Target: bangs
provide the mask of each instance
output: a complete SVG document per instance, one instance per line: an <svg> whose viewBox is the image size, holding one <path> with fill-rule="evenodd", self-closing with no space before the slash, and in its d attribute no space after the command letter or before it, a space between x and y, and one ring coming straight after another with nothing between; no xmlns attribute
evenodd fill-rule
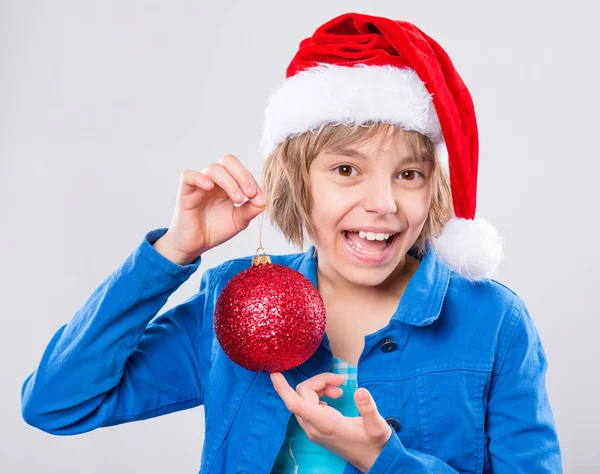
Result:
<svg viewBox="0 0 600 474"><path fill-rule="evenodd" d="M350 125L326 124L317 129L307 133L309 154L311 161L322 152L338 154L345 148L362 145L371 140L377 139L376 148L380 148L384 141L391 139L395 145L399 136L404 140L408 153L416 163L435 163L436 159L435 148L433 144L427 137L416 131L407 131L397 125L383 122L367 122L364 124Z"/></svg>

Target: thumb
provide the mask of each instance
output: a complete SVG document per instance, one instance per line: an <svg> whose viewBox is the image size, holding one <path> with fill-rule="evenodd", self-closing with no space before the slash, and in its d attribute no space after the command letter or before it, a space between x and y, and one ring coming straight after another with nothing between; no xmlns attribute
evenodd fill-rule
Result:
<svg viewBox="0 0 600 474"><path fill-rule="evenodd" d="M248 200L241 205L234 208L234 217L235 221L239 224L241 228L247 228L251 220L261 213L267 206L258 207L252 204L250 200Z"/></svg>
<svg viewBox="0 0 600 474"><path fill-rule="evenodd" d="M382 416L379 413L375 401L367 389L361 387L354 392L355 402L363 421L363 423L366 433L369 438L378 439L385 441L389 438L392 429Z"/></svg>

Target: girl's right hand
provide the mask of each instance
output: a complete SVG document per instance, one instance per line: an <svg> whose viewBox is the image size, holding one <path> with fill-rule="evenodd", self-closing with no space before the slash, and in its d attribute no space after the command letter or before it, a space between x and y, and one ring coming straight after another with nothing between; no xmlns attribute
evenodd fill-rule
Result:
<svg viewBox="0 0 600 474"><path fill-rule="evenodd" d="M185 170L181 176L174 214L168 230L161 238L165 246L169 246L170 253L177 256L180 264L189 263L208 250L230 239L241 231L247 228L251 220L265 209L265 195L252 175L235 155L227 154L220 161L212 163L201 171ZM234 203L241 204L244 200L246 195L249 199L237 208Z"/></svg>

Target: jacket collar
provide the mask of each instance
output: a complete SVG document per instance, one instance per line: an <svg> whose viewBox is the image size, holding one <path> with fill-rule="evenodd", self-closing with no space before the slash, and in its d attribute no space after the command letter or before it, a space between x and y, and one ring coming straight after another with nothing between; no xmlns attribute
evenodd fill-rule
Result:
<svg viewBox="0 0 600 474"><path fill-rule="evenodd" d="M442 262L431 245L422 257L419 267L411 278L396 310L390 321L396 324L399 322L415 326L425 326L431 324L439 317L450 279L450 269ZM317 258L314 245L311 245L308 250L300 255L296 270L306 276L317 288ZM413 252L409 251L410 256L418 257Z"/></svg>

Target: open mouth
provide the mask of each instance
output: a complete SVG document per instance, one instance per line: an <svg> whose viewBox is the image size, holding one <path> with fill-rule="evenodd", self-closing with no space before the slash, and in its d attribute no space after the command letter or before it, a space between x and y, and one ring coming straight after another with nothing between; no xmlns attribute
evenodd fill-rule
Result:
<svg viewBox="0 0 600 474"><path fill-rule="evenodd" d="M375 255L383 253L391 247L399 233L390 234L387 239L379 240L370 240L359 236L359 232L352 232L345 230L341 232L349 246L355 251L365 255Z"/></svg>

